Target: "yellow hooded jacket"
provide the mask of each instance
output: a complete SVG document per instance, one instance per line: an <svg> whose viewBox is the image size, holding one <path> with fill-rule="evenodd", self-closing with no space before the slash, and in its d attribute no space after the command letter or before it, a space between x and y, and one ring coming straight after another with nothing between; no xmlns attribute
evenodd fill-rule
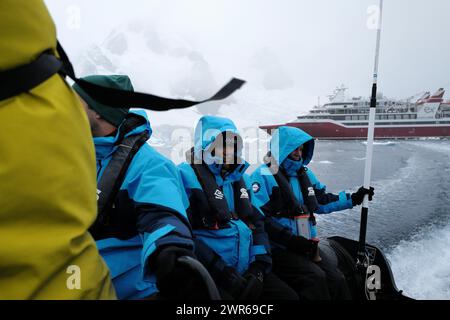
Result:
<svg viewBox="0 0 450 320"><path fill-rule="evenodd" d="M115 299L115 293L109 275L109 270L99 255L94 241L87 230L96 217L96 170L94 149L87 118L75 94L62 78L56 74L30 91L0 102L0 299ZM0 0L0 72L30 62L46 49L56 49L56 33L54 24L42 0Z"/></svg>

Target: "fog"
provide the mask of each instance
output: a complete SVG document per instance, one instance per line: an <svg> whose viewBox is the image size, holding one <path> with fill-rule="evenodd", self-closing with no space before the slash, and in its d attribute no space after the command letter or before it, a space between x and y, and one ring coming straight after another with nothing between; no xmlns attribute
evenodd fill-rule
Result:
<svg viewBox="0 0 450 320"><path fill-rule="evenodd" d="M56 23L59 37L74 63L79 75L94 73L124 73L129 75L137 89L165 96L205 98L234 76L247 80L247 84L237 93L224 114L230 117L243 110L246 115L242 125L287 121L308 110L320 99L321 103L327 102L327 97L337 85L346 84L350 96L369 96L372 77L376 32L373 23L377 16L373 6L379 1L369 0L321 0L315 1L283 0L248 0L244 1L226 0L199 0L130 1L45 0ZM389 98L405 98L424 91L434 91L441 87L450 88L450 65L448 57L450 50L450 28L447 22L450 2L445 0L385 0L384 5L379 74L379 89ZM165 115L157 115L158 124L170 123L174 116L170 112Z"/></svg>

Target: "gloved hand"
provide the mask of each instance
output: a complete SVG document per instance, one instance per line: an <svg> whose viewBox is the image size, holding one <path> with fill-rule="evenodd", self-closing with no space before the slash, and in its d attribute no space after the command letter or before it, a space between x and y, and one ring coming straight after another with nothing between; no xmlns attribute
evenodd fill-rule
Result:
<svg viewBox="0 0 450 320"><path fill-rule="evenodd" d="M310 240L305 238L301 236L292 236L290 240L289 241L287 248L291 251L295 253L301 254L305 254L310 256L314 255L317 251L318 242L316 241Z"/></svg>
<svg viewBox="0 0 450 320"><path fill-rule="evenodd" d="M240 296L240 300L255 300L259 299L263 289L264 278L265 270L264 266L261 262L255 261L250 264L250 265L247 271L245 272L244 277L247 281L245 289L242 292Z"/></svg>
<svg viewBox="0 0 450 320"><path fill-rule="evenodd" d="M220 275L220 277L217 284L234 298L239 299L242 291L245 289L247 280L241 275L232 267L227 266L223 270Z"/></svg>
<svg viewBox="0 0 450 320"><path fill-rule="evenodd" d="M169 299L186 299L191 300L208 299L208 293L204 283L197 273L177 262L177 259L182 256L188 256L196 259L192 251L185 248L174 246L167 246L159 252L152 262L155 266L151 269L155 269L156 277L156 285L162 296Z"/></svg>
<svg viewBox="0 0 450 320"><path fill-rule="evenodd" d="M367 194L369 198L367 199L370 201L371 201L373 196L374 196L374 188L372 187L369 188L371 189L367 189L362 186L356 192L351 194L352 204L353 206L357 205L361 205L363 201L365 195Z"/></svg>

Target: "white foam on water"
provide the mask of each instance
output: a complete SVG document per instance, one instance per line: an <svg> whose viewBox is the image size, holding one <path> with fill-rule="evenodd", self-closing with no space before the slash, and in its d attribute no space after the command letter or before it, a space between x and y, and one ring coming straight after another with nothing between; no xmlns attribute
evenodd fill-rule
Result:
<svg viewBox="0 0 450 320"><path fill-rule="evenodd" d="M334 162L326 160L321 160L323 161L319 161L318 163L323 164L333 164Z"/></svg>
<svg viewBox="0 0 450 320"><path fill-rule="evenodd" d="M398 288L404 291L406 295L416 299L450 299L450 224L444 227L428 226L422 228L408 239L403 240L387 254L394 276ZM408 195L403 194L409 187L413 188L416 182L422 180L429 172L425 170L417 170L424 167L424 156L419 152L409 158L406 165L388 179L376 181L374 185L378 198L382 198L392 192L401 192L401 196L407 199ZM450 144L414 141L416 142L406 142L416 147L422 147L431 151L450 154ZM404 191L400 191L403 187Z"/></svg>
<svg viewBox="0 0 450 320"><path fill-rule="evenodd" d="M433 142L435 141L430 141L422 142L419 141L415 142L407 142L410 144L415 146L416 147L421 147L434 151L446 154L450 156L450 143L447 141L439 141Z"/></svg>
<svg viewBox="0 0 450 320"><path fill-rule="evenodd" d="M417 299L450 299L450 223L446 226L432 226L424 227L407 238L402 240L391 249L385 252L390 261L397 287L410 297ZM421 169L430 164L434 154L439 153L450 154L450 143L429 141L425 142L417 141L401 142L402 148L410 144L414 152L406 161L405 165L387 178L371 182L375 189L375 196L374 201L378 202L384 199L392 199L392 194L396 192L396 197L402 201L418 201L417 197L411 200L411 191L416 185L418 181L427 181L430 171ZM359 225L358 209L344 211L334 215L332 219L333 230L339 230L340 225L347 230L349 225ZM381 227L385 223L402 223L401 219L396 221L379 219L375 222ZM317 215L319 227L327 222L328 216ZM439 171L433 170L433 174ZM386 208L385 204L381 208Z"/></svg>
<svg viewBox="0 0 450 320"><path fill-rule="evenodd" d="M421 137L417 139L423 141L436 140L441 140L441 138L439 137Z"/></svg>
<svg viewBox="0 0 450 320"><path fill-rule="evenodd" d="M391 145L395 145L395 142L391 141L379 142L380 141L375 141L374 140L373 145L380 145L384 146ZM362 143L366 145L367 145L367 141L363 141Z"/></svg>
<svg viewBox="0 0 450 320"><path fill-rule="evenodd" d="M397 286L401 290L403 290L406 295L416 299L450 299L450 224L445 227L438 230L436 227L428 227L423 229L415 235L410 240L402 240L387 256L391 263L391 266Z"/></svg>
<svg viewBox="0 0 450 320"><path fill-rule="evenodd" d="M361 161L366 160L366 157L353 157L353 160Z"/></svg>

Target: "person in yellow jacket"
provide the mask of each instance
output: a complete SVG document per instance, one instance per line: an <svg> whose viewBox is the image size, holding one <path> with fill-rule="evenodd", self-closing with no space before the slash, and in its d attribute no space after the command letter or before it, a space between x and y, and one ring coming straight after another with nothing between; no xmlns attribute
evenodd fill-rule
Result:
<svg viewBox="0 0 450 320"><path fill-rule="evenodd" d="M108 268L100 257L94 241L87 231L96 218L96 169L94 149L87 118L75 94L60 75L56 74L28 91L0 100L0 299L112 299L116 297L110 278ZM56 33L54 24L42 0L0 0L0 75L6 71L31 62L44 51L50 49L56 54Z"/></svg>

